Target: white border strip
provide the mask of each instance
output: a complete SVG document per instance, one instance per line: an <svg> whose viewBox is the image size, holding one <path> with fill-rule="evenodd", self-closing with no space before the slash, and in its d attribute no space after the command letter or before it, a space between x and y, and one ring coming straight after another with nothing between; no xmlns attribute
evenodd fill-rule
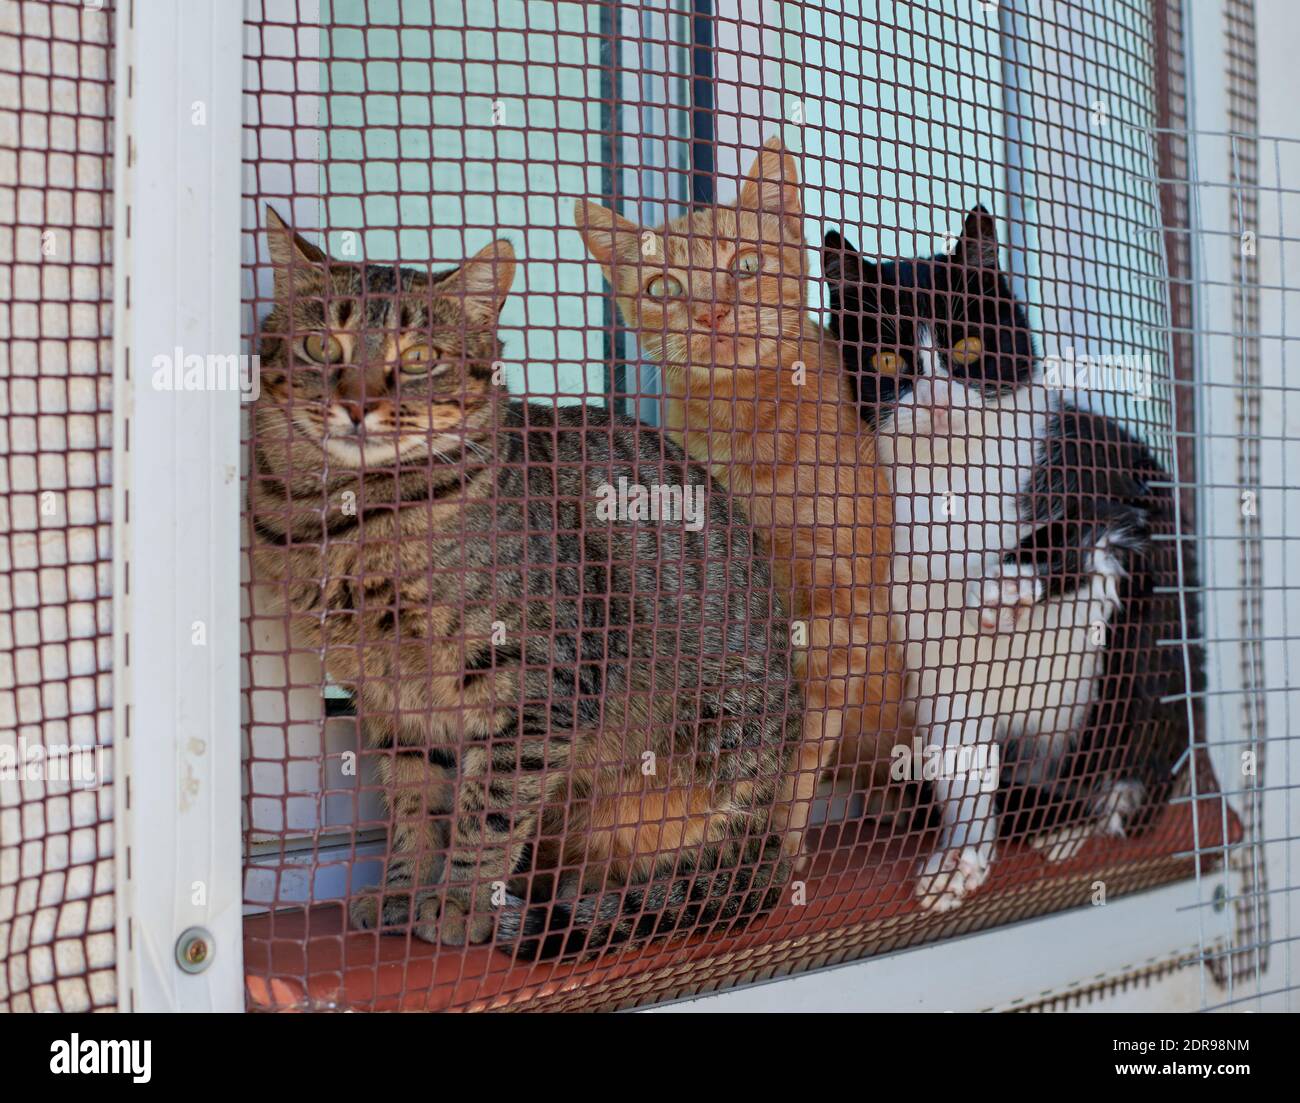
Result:
<svg viewBox="0 0 1300 1103"><path fill-rule="evenodd" d="M1261 937L1270 943L1268 968L1259 976L1257 988L1269 994L1239 1002L1256 990L1256 981L1238 982L1231 994L1231 1010L1294 1011L1300 1009L1300 749L1295 716L1300 705L1300 650L1296 644L1295 598L1300 576L1300 513L1290 492L1300 460L1300 436L1296 429L1299 404L1293 393L1300 325L1294 292L1300 285L1295 242L1300 230L1300 198L1294 191L1300 127L1295 106L1300 102L1300 70L1291 47L1295 34L1276 33L1277 28L1296 25L1293 0L1256 0L1258 132L1265 135L1288 135L1284 140L1260 142L1260 176L1265 188L1259 196L1257 278L1260 289L1259 333L1274 336L1261 340L1261 438L1259 515L1265 544L1264 585L1272 589L1264 597L1264 683L1267 712L1263 848L1269 891L1267 925L1244 933L1241 943ZM1211 38L1222 24L1190 1L1196 12L1200 37Z"/></svg>
<svg viewBox="0 0 1300 1103"><path fill-rule="evenodd" d="M117 9L114 376L114 713L118 856L117 909L119 1008L138 1011L242 1010L243 1002L241 937L239 607L239 396L234 392L169 392L153 388L154 356L175 352L224 355L239 352L242 5L216 0L122 0ZM175 945L180 932L198 925L213 935L213 954L204 972L188 975L175 964ZM206 644L192 643L195 621L204 622Z"/></svg>
<svg viewBox="0 0 1300 1103"><path fill-rule="evenodd" d="M1167 961L1182 949L1192 956L1200 944L1200 911L1195 905L1195 883L1183 882L1098 906L1081 908L868 960L647 1009L651 1012L968 1012L999 1010L1068 990L1080 982L1120 976L1151 963Z"/></svg>

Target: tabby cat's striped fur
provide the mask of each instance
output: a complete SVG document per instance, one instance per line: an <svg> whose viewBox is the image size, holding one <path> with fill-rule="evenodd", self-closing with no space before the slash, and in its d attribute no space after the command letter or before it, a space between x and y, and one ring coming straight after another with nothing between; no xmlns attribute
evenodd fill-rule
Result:
<svg viewBox="0 0 1300 1103"><path fill-rule="evenodd" d="M500 240L454 271L438 274L329 260L269 213L276 302L262 332L262 394L256 406L251 499L256 581L272 583L301 641L322 651L328 673L354 691L366 738L378 749L393 823L383 898L357 897L350 910L356 926L411 927L420 938L455 944L512 938L520 954L591 952L615 942L736 919L775 903L789 868L771 819L776 790L800 735L800 700L790 672L786 627L764 557L743 514L700 468L651 430L586 406L553 408L510 402L494 381L497 312L513 281L514 253ZM597 519L597 489L622 477L633 483L704 488L704 526Z"/></svg>

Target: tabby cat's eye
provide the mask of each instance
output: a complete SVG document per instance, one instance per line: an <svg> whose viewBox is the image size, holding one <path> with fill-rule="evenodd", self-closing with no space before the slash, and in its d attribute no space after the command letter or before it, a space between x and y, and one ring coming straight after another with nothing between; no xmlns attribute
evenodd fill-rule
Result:
<svg viewBox="0 0 1300 1103"><path fill-rule="evenodd" d="M952 348L951 353L953 361L960 365L968 365L979 359L983 352L983 343L979 337L965 337L955 343Z"/></svg>
<svg viewBox="0 0 1300 1103"><path fill-rule="evenodd" d="M657 276L646 285L646 293L655 299L664 299L680 297L684 292L683 284L675 277L669 276Z"/></svg>
<svg viewBox="0 0 1300 1103"><path fill-rule="evenodd" d="M304 340L304 350L310 359L319 363L335 363L341 360L343 356L343 347L337 338L326 334L311 334Z"/></svg>
<svg viewBox="0 0 1300 1103"><path fill-rule="evenodd" d="M402 352L400 364L402 372L414 374L427 372L437 360L438 354L436 350L429 346L413 346Z"/></svg>
<svg viewBox="0 0 1300 1103"><path fill-rule="evenodd" d="M738 276L745 278L755 276L761 267L761 260L758 253L752 251L742 254L735 263L735 270Z"/></svg>
<svg viewBox="0 0 1300 1103"><path fill-rule="evenodd" d="M889 351L883 351L873 354L871 361L872 369L883 375L896 375L902 366L900 354Z"/></svg>

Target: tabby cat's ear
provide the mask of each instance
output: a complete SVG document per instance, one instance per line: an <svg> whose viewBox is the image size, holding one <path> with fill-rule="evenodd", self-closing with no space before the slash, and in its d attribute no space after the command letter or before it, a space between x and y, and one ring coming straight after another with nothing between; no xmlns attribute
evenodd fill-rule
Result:
<svg viewBox="0 0 1300 1103"><path fill-rule="evenodd" d="M579 199L575 205L575 224L591 255L606 269L610 268L616 254L622 259L635 262L640 259L642 230L639 225L600 204Z"/></svg>
<svg viewBox="0 0 1300 1103"><path fill-rule="evenodd" d="M275 298L283 300L289 298L292 287L301 287L313 281L320 273L320 268L328 262L326 254L290 228L269 204L265 208L269 252L273 269Z"/></svg>
<svg viewBox="0 0 1300 1103"><path fill-rule="evenodd" d="M512 286L516 267L515 253L510 243L504 239L496 239L447 276L438 286L438 291L457 301L467 318L494 326L501 308Z"/></svg>
<svg viewBox="0 0 1300 1103"><path fill-rule="evenodd" d="M273 266L276 297L286 297L290 280L300 284L316 268L328 262L326 254L290 228L269 204L265 208L269 252Z"/></svg>
<svg viewBox="0 0 1300 1103"><path fill-rule="evenodd" d="M740 211L763 212L788 216L797 223L802 213L801 207L797 166L793 157L786 152L779 138L773 137L767 141L750 169L736 205Z"/></svg>
<svg viewBox="0 0 1300 1103"><path fill-rule="evenodd" d="M999 265L999 246L994 218L982 205L978 205L967 214L954 255L958 262L995 271Z"/></svg>

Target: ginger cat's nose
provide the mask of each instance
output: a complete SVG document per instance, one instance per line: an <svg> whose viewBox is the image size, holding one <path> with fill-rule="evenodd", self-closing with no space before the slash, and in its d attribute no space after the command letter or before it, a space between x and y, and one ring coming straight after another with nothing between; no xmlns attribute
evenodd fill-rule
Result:
<svg viewBox="0 0 1300 1103"><path fill-rule="evenodd" d="M704 307L696 311L694 315L694 320L698 325L709 328L716 328L717 324L726 318L731 313L731 307L724 304L717 304Z"/></svg>

